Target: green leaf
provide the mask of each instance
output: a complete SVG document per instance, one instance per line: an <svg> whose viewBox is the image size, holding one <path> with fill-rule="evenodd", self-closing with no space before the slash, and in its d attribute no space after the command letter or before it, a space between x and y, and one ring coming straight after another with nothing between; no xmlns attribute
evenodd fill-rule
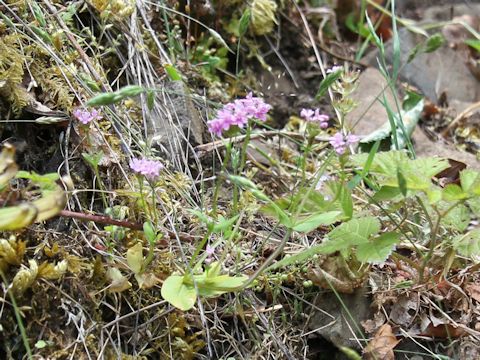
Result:
<svg viewBox="0 0 480 360"><path fill-rule="evenodd" d="M245 177L234 175L228 175L228 178L236 185L246 189L257 189L258 191L258 188L254 182L249 179Z"/></svg>
<svg viewBox="0 0 480 360"><path fill-rule="evenodd" d="M397 187L386 186L382 186L379 191L378 190L372 198L376 201L382 201L391 200L400 196L401 192L399 188Z"/></svg>
<svg viewBox="0 0 480 360"><path fill-rule="evenodd" d="M86 105L89 106L95 106L110 105L122 100L122 97L117 94L114 92L109 92L107 93L102 93L97 95L88 101L87 101Z"/></svg>
<svg viewBox="0 0 480 360"><path fill-rule="evenodd" d="M475 229L465 234L457 236L453 241L453 246L456 251L460 254L467 257L474 256L480 256L480 229Z"/></svg>
<svg viewBox="0 0 480 360"><path fill-rule="evenodd" d="M466 44L474 49L478 52L480 52L480 40L476 39L467 39L466 41L465 39L465 44Z"/></svg>
<svg viewBox="0 0 480 360"><path fill-rule="evenodd" d="M441 33L437 33L432 35L426 40L424 51L426 53L430 53L436 51L436 50L444 45L446 41L442 34Z"/></svg>
<svg viewBox="0 0 480 360"><path fill-rule="evenodd" d="M455 184L447 184L443 189L442 194L442 198L447 201L452 201L466 199L468 196L462 189L459 185Z"/></svg>
<svg viewBox="0 0 480 360"><path fill-rule="evenodd" d="M407 195L407 182L400 169L397 169L397 176L398 186L400 191L405 198Z"/></svg>
<svg viewBox="0 0 480 360"><path fill-rule="evenodd" d="M424 98L422 95L417 93L413 91L407 91L407 94L404 99L402 104L402 108L404 111L408 111L414 109Z"/></svg>
<svg viewBox="0 0 480 360"><path fill-rule="evenodd" d="M155 92L152 90L148 90L146 93L146 98L147 106L150 111L153 110L154 106L155 98Z"/></svg>
<svg viewBox="0 0 480 360"><path fill-rule="evenodd" d="M154 244L156 240L156 232L151 222L144 222L143 227L144 233L147 240L150 244Z"/></svg>
<svg viewBox="0 0 480 360"><path fill-rule="evenodd" d="M480 173L477 171L470 169L465 169L460 172L460 181L462 189L466 192L469 193L476 195L480 195Z"/></svg>
<svg viewBox="0 0 480 360"><path fill-rule="evenodd" d="M182 79L181 75L179 73L173 65L169 64L165 64L164 67L165 70L168 75L172 81L181 81Z"/></svg>
<svg viewBox="0 0 480 360"><path fill-rule="evenodd" d="M165 280L161 289L161 296L172 305L183 311L187 311L191 309L194 305L196 301L197 295L195 289L192 285L188 285L184 284L184 276L176 275L171 275Z"/></svg>
<svg viewBox="0 0 480 360"><path fill-rule="evenodd" d="M470 212L468 208L463 204L459 204L454 208L443 218L442 223L443 225L455 230L462 232L466 230L469 224L470 220ZM445 207L452 204L447 203Z"/></svg>
<svg viewBox="0 0 480 360"><path fill-rule="evenodd" d="M288 213L286 212L274 202L270 202L272 203L267 204L261 208L261 211L266 214L271 216L277 219L280 223L288 228L292 228L292 222L290 217Z"/></svg>
<svg viewBox="0 0 480 360"><path fill-rule="evenodd" d="M102 151L101 150L99 151L91 154L87 153L82 153L82 156L87 163L95 169L98 168L99 165L104 155Z"/></svg>
<svg viewBox="0 0 480 360"><path fill-rule="evenodd" d="M332 211L330 212L320 213L314 214L298 221L293 225L293 230L300 232L304 232L306 233L316 229L321 225L329 225L337 221L341 212L339 211Z"/></svg>
<svg viewBox="0 0 480 360"><path fill-rule="evenodd" d="M298 263L303 263L315 255L320 254L325 252L324 245L315 245L300 252L294 255L286 257L268 267L265 271L269 271L284 267Z"/></svg>
<svg viewBox="0 0 480 360"><path fill-rule="evenodd" d="M48 346L47 342L43 340L39 340L34 344L35 348L40 349L42 349L46 347L47 346Z"/></svg>
<svg viewBox="0 0 480 360"><path fill-rule="evenodd" d="M246 32L250 23L251 15L250 8L247 7L247 8L243 13L239 21L239 27L238 31L240 36L243 36Z"/></svg>
<svg viewBox="0 0 480 360"><path fill-rule="evenodd" d="M426 190L426 193L429 200L429 203L432 204L438 203L442 198L442 190L437 187L431 187L431 188Z"/></svg>
<svg viewBox="0 0 480 360"><path fill-rule="evenodd" d="M220 34L216 31L211 28L208 28L208 30L210 34L219 44L227 49L228 49L229 52L234 53L228 46L227 44Z"/></svg>
<svg viewBox="0 0 480 360"><path fill-rule="evenodd" d="M130 97L134 97L146 91L146 89L140 86L136 85L129 85L122 88L116 92L117 95L123 98Z"/></svg>
<svg viewBox="0 0 480 360"><path fill-rule="evenodd" d="M221 217L220 218L218 223L214 225L212 230L214 233L218 233L230 229L237 220L239 216L240 215L237 215L233 217L228 219Z"/></svg>
<svg viewBox="0 0 480 360"><path fill-rule="evenodd" d="M383 263L388 257L391 254L399 240L400 236L398 233L391 232L387 232L371 240L367 243L358 245L356 255L358 260L362 262L377 263Z"/></svg>
<svg viewBox="0 0 480 360"><path fill-rule="evenodd" d="M142 244L139 242L133 246L128 249L126 256L127 261L128 265L132 271L136 274L138 274L142 271L143 261L144 261L143 254L143 249Z"/></svg>
<svg viewBox="0 0 480 360"><path fill-rule="evenodd" d="M316 95L315 94L315 99L319 99L325 95L331 85L341 77L343 70L338 70L329 74L324 78L320 84L319 88Z"/></svg>
<svg viewBox="0 0 480 360"><path fill-rule="evenodd" d="M380 221L375 217L366 217L362 218L355 218L340 225L327 234L328 240L323 245L323 250L327 253L332 253L337 251L341 251L348 254L351 248L358 245L368 243L370 236L377 234L380 230Z"/></svg>
<svg viewBox="0 0 480 360"><path fill-rule="evenodd" d="M198 276L197 284L199 292L199 295L207 297L217 296L223 294L227 292L234 291L238 288L242 286L248 279L248 277L243 275L234 277L227 275L218 275L220 276L206 278L204 277Z"/></svg>
<svg viewBox="0 0 480 360"><path fill-rule="evenodd" d="M210 225L213 221L203 212L198 210L192 209L188 209L189 212L194 215L203 223L207 225Z"/></svg>

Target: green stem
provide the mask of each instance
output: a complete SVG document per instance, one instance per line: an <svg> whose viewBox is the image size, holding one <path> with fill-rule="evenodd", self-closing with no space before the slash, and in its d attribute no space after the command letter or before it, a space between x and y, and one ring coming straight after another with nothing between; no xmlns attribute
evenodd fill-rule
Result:
<svg viewBox="0 0 480 360"><path fill-rule="evenodd" d="M33 355L29 344L28 339L24 325L21 317L20 312L11 288L10 287L7 291L11 300L18 326L20 330L21 337L24 344L25 349L27 353L28 359L33 359ZM0 270L0 275L5 285L6 283L7 285L7 280L2 270Z"/></svg>
<svg viewBox="0 0 480 360"><path fill-rule="evenodd" d="M438 209L434 208L437 213L438 218L432 230L431 234L428 254L424 258L420 270L419 281L421 284L424 280L424 272L429 261L433 256L435 248L437 244L438 236L438 230L439 232L441 222L446 215L463 201L458 201L453 204L446 210L442 214Z"/></svg>

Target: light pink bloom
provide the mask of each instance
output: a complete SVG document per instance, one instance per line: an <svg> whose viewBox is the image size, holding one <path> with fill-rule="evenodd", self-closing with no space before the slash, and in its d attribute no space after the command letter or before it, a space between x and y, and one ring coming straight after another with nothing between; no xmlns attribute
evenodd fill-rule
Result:
<svg viewBox="0 0 480 360"><path fill-rule="evenodd" d="M318 108L314 110L312 109L302 109L300 113L301 117L302 117L306 120L305 121L317 123L322 129L324 129L328 127L329 116L325 114L320 114L320 110Z"/></svg>
<svg viewBox="0 0 480 360"><path fill-rule="evenodd" d="M218 111L216 117L208 122L208 128L210 132L218 136L221 136L223 132L228 130L232 126L237 126L242 129L251 119L255 118L262 121L266 121L268 112L271 108L270 104L265 103L263 99L256 97L255 98L251 92L243 99L238 99L233 102L226 104L222 109Z"/></svg>
<svg viewBox="0 0 480 360"><path fill-rule="evenodd" d="M83 109L78 108L73 111L73 116L83 124L86 125L91 122L91 121L100 119L101 117L96 109L93 109L90 111Z"/></svg>
<svg viewBox="0 0 480 360"><path fill-rule="evenodd" d="M159 161L146 159L147 158L135 158L130 161L130 168L136 173L142 175L151 180L158 176L160 172L165 166Z"/></svg>

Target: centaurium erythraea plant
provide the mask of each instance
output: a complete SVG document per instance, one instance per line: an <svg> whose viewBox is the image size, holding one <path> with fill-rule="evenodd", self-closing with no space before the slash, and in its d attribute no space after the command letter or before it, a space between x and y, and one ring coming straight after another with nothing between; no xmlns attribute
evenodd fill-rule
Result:
<svg viewBox="0 0 480 360"><path fill-rule="evenodd" d="M243 99L238 99L225 105L222 109L218 111L216 117L208 122L208 128L210 132L218 136L221 136L223 132L228 130L233 126L237 126L241 129L247 125L248 121L255 118L261 121L266 121L268 112L271 108L270 104L265 103L263 99L258 97L253 96L252 91Z"/></svg>
<svg viewBox="0 0 480 360"><path fill-rule="evenodd" d="M159 175L164 166L160 161L143 158L135 158L130 161L129 165L133 172L137 173L137 174L145 176L146 179L152 180Z"/></svg>
<svg viewBox="0 0 480 360"><path fill-rule="evenodd" d="M73 113L74 117L83 124L86 125L90 123L91 121L100 119L101 117L99 113L96 109L89 110L85 109L78 108L73 111Z"/></svg>
<svg viewBox="0 0 480 360"><path fill-rule="evenodd" d="M300 115L305 121L318 124L322 129L324 129L328 127L329 116L325 114L320 114L320 110L318 108L314 110L312 109L303 109L301 110Z"/></svg>
<svg viewBox="0 0 480 360"><path fill-rule="evenodd" d="M355 135L351 134L346 135L344 136L341 132L337 132L335 135L329 138L329 142L337 153L337 154L342 155L345 151L347 147L356 143L359 141L359 137Z"/></svg>

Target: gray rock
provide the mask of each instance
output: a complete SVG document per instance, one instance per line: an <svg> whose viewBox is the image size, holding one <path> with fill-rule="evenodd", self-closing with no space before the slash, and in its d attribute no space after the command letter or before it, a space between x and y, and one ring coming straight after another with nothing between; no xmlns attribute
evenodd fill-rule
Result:
<svg viewBox="0 0 480 360"><path fill-rule="evenodd" d="M324 338L338 347L344 346L352 348L358 349L359 345L355 338L360 341L364 338L363 334L359 334L357 328L362 329L361 322L370 318L372 314L370 309L371 299L368 294L368 285L358 289L352 294L340 294L344 307L340 302L334 293L329 291L319 294L317 299L316 304L322 311L316 311L314 315L310 318L309 328L313 330L318 330L314 333L321 335Z"/></svg>
<svg viewBox="0 0 480 360"><path fill-rule="evenodd" d="M372 68L367 68L359 77L359 85L351 97L359 104L346 118L347 124L353 131L356 135L368 135L379 128L388 121L386 110L379 100L383 98L383 92L386 100L392 109L396 109L394 98L392 92L386 88L386 82L379 70ZM422 157L426 157L437 156L452 159L466 163L469 167L480 170L480 163L473 154L458 150L454 145L439 140L435 141L430 140L425 134L421 128L417 127L413 133L412 138L417 156Z"/></svg>
<svg viewBox="0 0 480 360"><path fill-rule="evenodd" d="M401 48L400 56L401 60L401 69L400 76L402 79L415 86L427 97L433 102L437 102L440 95L445 92L448 100L455 100L460 102L469 103L476 101L480 96L480 84L465 64L466 60L462 53L454 50L446 46L444 46L432 53L422 54L418 54L411 63L407 63L411 50L425 38L420 35L414 34L404 27L399 33ZM386 43L386 60L388 64L392 64L393 60L393 54L391 42ZM377 60L378 52L376 51L368 55L367 60L373 66L377 66ZM458 112L463 109L457 109Z"/></svg>
<svg viewBox="0 0 480 360"><path fill-rule="evenodd" d="M158 149L177 166L181 166L182 160L189 151L189 144L194 145L202 144L205 127L200 115L192 100L192 96L186 85L181 81L171 81L164 84L164 91L159 93L157 100L164 105L155 109L156 111L151 117L147 118L147 126L148 136L151 142L152 146Z"/></svg>

